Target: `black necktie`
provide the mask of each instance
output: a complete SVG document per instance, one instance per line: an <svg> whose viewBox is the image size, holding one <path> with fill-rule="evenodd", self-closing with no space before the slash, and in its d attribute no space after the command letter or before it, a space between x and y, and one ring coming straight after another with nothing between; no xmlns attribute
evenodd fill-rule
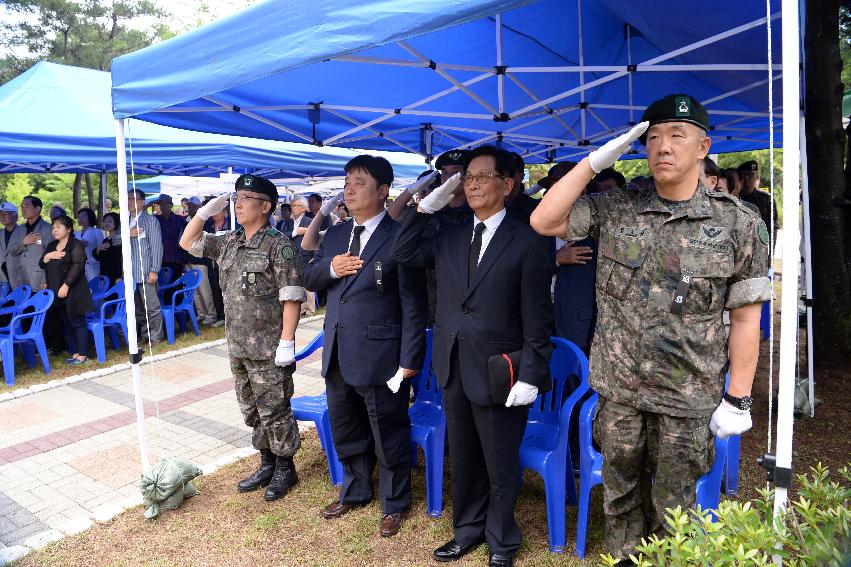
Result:
<svg viewBox="0 0 851 567"><path fill-rule="evenodd" d="M468 265L468 285L472 282L476 274L482 245L482 234L486 227L486 226L483 222L479 222L475 227L474 232L474 237L470 245Z"/></svg>
<svg viewBox="0 0 851 567"><path fill-rule="evenodd" d="M352 256L359 256L361 249L360 237L361 233L365 230L365 226L354 226L353 229L351 245L349 250Z"/></svg>

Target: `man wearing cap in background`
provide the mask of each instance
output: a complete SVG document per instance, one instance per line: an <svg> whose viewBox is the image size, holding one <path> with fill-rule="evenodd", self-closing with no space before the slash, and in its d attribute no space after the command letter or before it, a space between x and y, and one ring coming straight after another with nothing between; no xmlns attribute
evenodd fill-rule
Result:
<svg viewBox="0 0 851 567"><path fill-rule="evenodd" d="M763 222L768 226L772 226L772 218L774 231L772 235L772 243L776 237L776 231L778 227L778 211L773 205L773 198L768 192L760 189L760 173L759 164L755 161L748 161L739 165L737 170L741 179L742 185L739 197L744 201L754 204L758 209Z"/></svg>
<svg viewBox="0 0 851 567"><path fill-rule="evenodd" d="M193 256L209 258L218 263L226 313L226 334L237 399L246 425L253 428L252 445L261 452L261 464L254 474L238 483L238 492L247 492L266 487L265 501L274 501L284 496L298 481L292 457L300 446L299 430L289 403L294 391L293 376L295 365L295 331L299 321L300 303L305 299L295 247L290 239L269 224L270 213L276 205L278 197L277 189L271 181L256 175L241 175L235 183L235 210L239 228L221 236L202 231L205 221L228 207L228 194L220 195L200 208L187 226L179 245Z"/></svg>
<svg viewBox="0 0 851 567"><path fill-rule="evenodd" d="M590 361L592 387L600 394L593 433L602 450L606 550L625 565L643 536L664 533L665 508L680 506L687 510L695 503L695 483L711 466L714 450L712 433L722 438L750 430L750 393L758 356L761 303L770 297L771 287L766 275L768 234L764 223L737 199L705 188L699 181L700 163L710 148L708 113L693 97L686 95L670 95L648 106L640 124L591 153L549 190L532 217L532 226L540 232L575 239L599 232L599 253L597 275L598 321ZM617 190L579 198L593 174L613 165L637 138L647 146L647 162L654 179L646 190ZM731 312L730 341L726 341L721 312L726 308ZM723 391L729 352L730 380L727 394Z"/></svg>
<svg viewBox="0 0 851 567"><path fill-rule="evenodd" d="M196 215L198 210L202 204L201 199L197 196L193 196L183 200L185 203L184 208L187 221L192 219Z"/></svg>
<svg viewBox="0 0 851 567"><path fill-rule="evenodd" d="M9 202L5 202L0 205L0 222L3 226L3 233L0 239L0 282L8 282L12 288L19 286L20 272L18 262L18 258L7 252L20 243L24 235L24 228L17 225L18 213L18 208L13 204Z"/></svg>

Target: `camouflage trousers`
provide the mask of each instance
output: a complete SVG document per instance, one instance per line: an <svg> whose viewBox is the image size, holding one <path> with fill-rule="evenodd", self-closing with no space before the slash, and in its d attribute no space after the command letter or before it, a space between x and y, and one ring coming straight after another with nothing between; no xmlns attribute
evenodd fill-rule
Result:
<svg viewBox="0 0 851 567"><path fill-rule="evenodd" d="M603 456L602 474L604 491L603 509L605 518L604 537L606 551L617 559L627 559L644 537L654 533L663 537L665 509L680 506L685 509L695 506L695 482L710 469L714 458L714 444L708 427L709 415L704 418L686 418L646 412L606 399L600 396L593 428L595 441L600 445Z"/></svg>
<svg viewBox="0 0 851 567"><path fill-rule="evenodd" d="M294 363L284 367L276 366L274 359L258 360L230 357L231 368L235 381L236 397L246 425L253 428L252 445L257 449L270 449L274 454L285 457L292 457L301 445L298 427L290 406L290 400L294 391L293 374L295 367Z"/></svg>

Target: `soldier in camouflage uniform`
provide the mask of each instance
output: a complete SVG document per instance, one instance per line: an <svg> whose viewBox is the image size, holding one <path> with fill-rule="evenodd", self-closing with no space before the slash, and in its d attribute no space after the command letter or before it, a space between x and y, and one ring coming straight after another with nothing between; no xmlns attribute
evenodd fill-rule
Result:
<svg viewBox="0 0 851 567"><path fill-rule="evenodd" d="M271 182L259 176L243 175L236 182L236 216L242 227L219 237L202 231L205 219L228 206L227 195L220 196L201 208L187 226L181 239L181 246L195 256L210 258L218 263L226 317L226 333L237 399L246 424L253 428L252 444L261 452L261 467L250 477L238 483L238 491L247 492L266 486L265 499L271 501L281 498L298 481L292 457L300 446L299 430L289 404L293 394L294 336L300 313L300 304L305 299L294 245L290 239L269 224L269 213L277 201L277 190Z"/></svg>
<svg viewBox="0 0 851 567"><path fill-rule="evenodd" d="M702 106L689 95L672 95L649 105L641 124L595 151L552 187L532 217L532 224L539 232L577 240L599 232L599 254L596 281L598 321L590 358L591 386L600 394L593 432L604 456L603 470L605 527L604 536L607 551L626 564L643 536L662 533L665 508L694 506L696 481L711 468L714 447L711 432L722 438L746 431L751 426L749 397L758 354L760 304L770 298L767 248L768 232L761 218L735 197L708 189L699 182L700 162L709 151L709 118ZM578 198L593 174L611 165L638 138L647 145L648 164L655 181L645 188L629 188ZM728 343L722 320L722 310L730 309L732 326ZM729 352L731 380L727 394L723 390Z"/></svg>

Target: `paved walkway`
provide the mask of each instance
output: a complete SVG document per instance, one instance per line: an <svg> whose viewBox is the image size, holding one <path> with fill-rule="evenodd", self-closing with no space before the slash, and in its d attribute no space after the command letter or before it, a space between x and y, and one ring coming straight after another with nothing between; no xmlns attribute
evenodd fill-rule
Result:
<svg viewBox="0 0 851 567"><path fill-rule="evenodd" d="M139 500L140 459L130 371L106 375L0 402L0 560L17 546L37 547L66 533L74 533L91 524L87 518L105 519ZM206 466L251 445L250 429L244 425L235 398L226 345L193 352L151 364L142 363L141 370L151 465L164 456L175 456ZM319 351L299 363L295 375L295 395L313 395L324 390ZM297 348L303 347L322 327L322 319L300 324L297 334Z"/></svg>

